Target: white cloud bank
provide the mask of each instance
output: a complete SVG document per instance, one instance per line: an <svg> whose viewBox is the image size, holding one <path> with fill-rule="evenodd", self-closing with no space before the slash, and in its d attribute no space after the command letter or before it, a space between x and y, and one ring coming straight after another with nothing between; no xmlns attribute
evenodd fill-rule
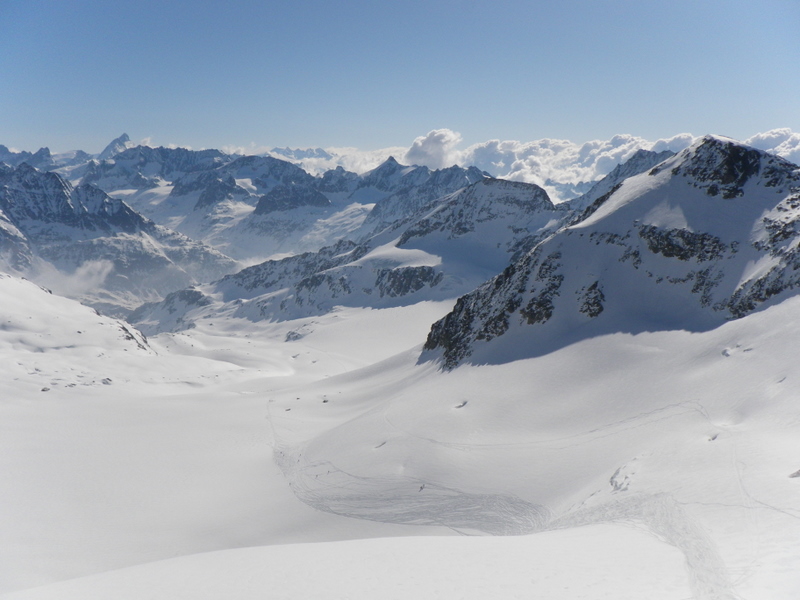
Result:
<svg viewBox="0 0 800 600"><path fill-rule="evenodd" d="M47 288L59 295L77 297L98 289L105 281L114 268L113 262L106 260L85 261L72 273L66 273L59 271L50 264L43 262L36 263L36 271L29 276L39 285Z"/></svg>
<svg viewBox="0 0 800 600"><path fill-rule="evenodd" d="M542 139L528 142L495 139L461 148L462 137L458 132L448 129L436 129L414 139L410 147L396 147L366 151L355 148L326 148L329 157L304 159L296 161L312 173L319 173L338 166L360 173L374 168L393 155L400 163L422 165L435 169L456 165L478 167L496 177L538 184L546 189L557 198L569 187L598 180L607 174L617 165L624 162L640 149L656 151L670 150L677 152L689 146L696 137L689 132L653 141L627 134L617 135L608 140L593 140L581 144L559 139ZM757 148L776 154L796 163L800 163L800 134L785 128L757 134L743 141ZM278 158L287 159L284 155L273 153Z"/></svg>
<svg viewBox="0 0 800 600"><path fill-rule="evenodd" d="M754 147L780 156L796 164L800 164L800 133L794 133L791 129L785 128L780 128L757 134L744 141Z"/></svg>
<svg viewBox="0 0 800 600"><path fill-rule="evenodd" d="M460 134L448 129L431 130L426 136L417 137L405 154L405 161L410 164L424 165L436 169L451 166L463 160L456 148L462 139Z"/></svg>

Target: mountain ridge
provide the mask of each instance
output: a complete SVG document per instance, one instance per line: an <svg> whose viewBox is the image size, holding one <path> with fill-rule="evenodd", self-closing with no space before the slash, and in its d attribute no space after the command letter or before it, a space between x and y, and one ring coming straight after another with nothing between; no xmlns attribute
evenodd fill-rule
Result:
<svg viewBox="0 0 800 600"><path fill-rule="evenodd" d="M794 245L800 189L800 174L796 165L720 136L708 136L647 172L628 178L601 197L584 217L552 236L484 285L459 299L452 313L433 325L424 347L423 360L441 356L444 368L453 368L467 360L490 360L492 342L511 332L519 346L520 356L547 351L578 336L614 331L639 331L674 327L706 329L745 315L800 284L794 273L797 256ZM514 356L513 344L507 337L504 351Z"/></svg>

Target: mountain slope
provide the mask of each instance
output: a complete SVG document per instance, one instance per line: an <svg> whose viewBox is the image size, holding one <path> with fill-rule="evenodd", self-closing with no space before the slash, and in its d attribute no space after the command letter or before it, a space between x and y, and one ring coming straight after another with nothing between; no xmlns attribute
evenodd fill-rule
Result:
<svg viewBox="0 0 800 600"><path fill-rule="evenodd" d="M466 360L491 362L545 352L575 340L605 332L674 329L704 330L790 296L800 282L796 269L798 259L796 222L800 219L800 177L796 165L725 138L708 136L647 172L625 180L586 209L582 220L549 239L474 292L460 298L453 312L433 326L425 346L426 357L441 356L449 369Z"/></svg>
<svg viewBox="0 0 800 600"><path fill-rule="evenodd" d="M158 225L138 214L126 204L85 183L75 188L55 173L39 171L23 162L18 168L0 168L0 240L6 269L15 272L58 282L72 275L76 276L70 286L73 290L81 285L79 274L88 268L97 274L81 295L86 302L119 315L146 300L158 298L169 292L199 280L212 280L236 268L235 261L206 246Z"/></svg>
<svg viewBox="0 0 800 600"><path fill-rule="evenodd" d="M266 262L246 269L212 284L181 292L169 297L158 307L143 307L130 317L147 331L187 326L191 320L218 312L253 319L286 319L325 313L337 306L367 306L375 308L404 305L425 300L451 299L473 288L503 268L515 254L522 252L558 228L568 216L568 210L553 205L543 190L535 185L482 178L478 182L442 198L415 216L403 219L362 243L343 241L319 251Z"/></svg>

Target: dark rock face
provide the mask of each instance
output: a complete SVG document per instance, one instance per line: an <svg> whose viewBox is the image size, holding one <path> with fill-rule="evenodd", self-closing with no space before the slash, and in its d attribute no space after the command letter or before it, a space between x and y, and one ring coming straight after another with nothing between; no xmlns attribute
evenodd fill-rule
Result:
<svg viewBox="0 0 800 600"><path fill-rule="evenodd" d="M177 310L176 305L192 306L199 307L208 306L212 301L197 289L185 289L170 294L164 299L163 304L170 313L173 313Z"/></svg>
<svg viewBox="0 0 800 600"><path fill-rule="evenodd" d="M709 196L721 195L725 200L741 197L744 193L744 187L749 180L759 175L765 175L765 187L776 187L785 182L786 172L791 163L775 157L766 157L764 153L753 148L746 147L732 140L727 141L711 137L707 137L702 141L691 162L673 169L672 174L692 178L695 186L705 190Z"/></svg>
<svg viewBox="0 0 800 600"><path fill-rule="evenodd" d="M301 185L278 185L261 197L255 209L254 214L259 215L279 211L286 211L305 206L322 207L326 207L331 204L327 197L318 191L309 186Z"/></svg>
<svg viewBox="0 0 800 600"><path fill-rule="evenodd" d="M217 284L223 292L226 300L267 293L292 285L313 275L359 259L368 252L368 248L347 240L342 240L336 244L322 249L318 252L309 252L277 260L271 260L244 269L236 273L223 277Z"/></svg>
<svg viewBox="0 0 800 600"><path fill-rule="evenodd" d="M536 283L530 288L533 293L531 298L525 306L520 310L520 314L524 317L528 324L544 323L552 318L554 310L554 298L558 296L564 277L558 272L562 265L560 252L554 252L541 261L534 280Z"/></svg>
<svg viewBox="0 0 800 600"><path fill-rule="evenodd" d="M359 175L353 172L347 171L340 166L325 172L317 184L317 188L320 192L327 193L352 193L355 189L360 179Z"/></svg>
<svg viewBox="0 0 800 600"><path fill-rule="evenodd" d="M519 309L522 295L527 287L531 265L538 257L536 250L508 266L503 272L481 286L473 292L459 298L453 310L441 320L433 324L423 348L428 351L441 350L444 368L453 369L472 353L471 346L474 340L487 342L506 333L511 316ZM485 302L492 297L495 302Z"/></svg>
<svg viewBox="0 0 800 600"><path fill-rule="evenodd" d="M729 250L728 246L717 237L706 233L696 233L683 229L674 228L668 229L659 228L651 225L639 227L639 236L647 242L648 249L652 252L670 258L674 257L684 261L695 258L699 263L720 258Z"/></svg>
<svg viewBox="0 0 800 600"><path fill-rule="evenodd" d="M390 269L382 269L377 272L375 286L381 297L401 297L418 291L427 286L434 287L442 281L443 274L428 266L408 267Z"/></svg>
<svg viewBox="0 0 800 600"><path fill-rule="evenodd" d="M233 198L236 195L246 195L247 191L238 186L231 175L225 179L217 178L213 178L206 186L201 193L193 210L201 210L219 203L225 200Z"/></svg>
<svg viewBox="0 0 800 600"><path fill-rule="evenodd" d="M603 304L605 300L599 281L595 282L583 290L580 295L579 308L579 312L585 314L591 318L597 317L603 312L604 308Z"/></svg>

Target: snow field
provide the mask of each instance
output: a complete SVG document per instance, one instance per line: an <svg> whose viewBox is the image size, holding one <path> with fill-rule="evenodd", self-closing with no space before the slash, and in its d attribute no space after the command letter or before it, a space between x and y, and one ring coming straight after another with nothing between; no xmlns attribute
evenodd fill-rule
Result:
<svg viewBox="0 0 800 600"><path fill-rule="evenodd" d="M0 278L5 311L0 333L4 370L0 408L0 588L9 600L41 598L319 597L474 598L797 598L800 564L797 458L796 345L800 335L797 298L707 332L672 331L610 334L587 339L541 356L500 365L466 366L444 374L435 363L416 364L428 324L450 309L446 302L383 310L346 309L304 320L256 324L233 318L200 319L195 329L142 341L115 322L14 278Z"/></svg>
<svg viewBox="0 0 800 600"><path fill-rule="evenodd" d="M432 537L390 538L238 549L171 559L3 596L4 600L99 600L113 597L118 600L215 600L219 598L287 600L306 599L366 600L378 597L393 600L433 600L457 598L465 600L551 598L594 600L684 600L691 597L680 553L636 528L609 525L597 525L535 535L506 538L488 537Z"/></svg>

